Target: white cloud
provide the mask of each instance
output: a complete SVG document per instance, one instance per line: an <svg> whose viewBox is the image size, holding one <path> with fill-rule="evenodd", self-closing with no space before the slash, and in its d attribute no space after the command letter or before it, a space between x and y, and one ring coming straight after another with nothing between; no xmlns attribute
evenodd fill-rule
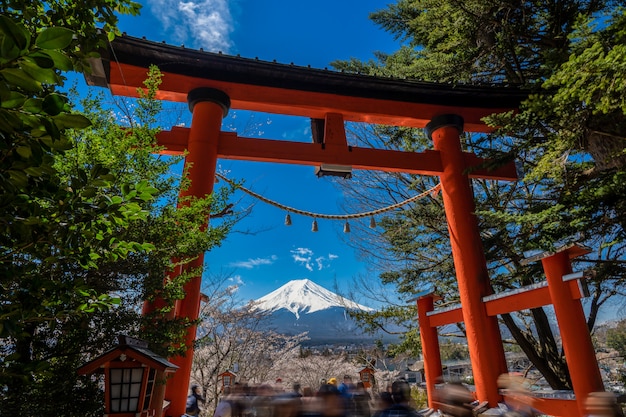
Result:
<svg viewBox="0 0 626 417"><path fill-rule="evenodd" d="M314 261L316 261L318 269L318 270L322 270L324 266L325 257L319 257Z"/></svg>
<svg viewBox="0 0 626 417"><path fill-rule="evenodd" d="M256 267L266 265L270 265L274 263L278 259L276 255L273 255L268 258L261 258L249 259L245 261L240 261L234 262L229 264L229 266L233 267L249 269L252 269Z"/></svg>
<svg viewBox="0 0 626 417"><path fill-rule="evenodd" d="M228 280L234 283L233 285L235 285L239 286L244 284L244 282L241 276L240 275L237 275L230 277Z"/></svg>
<svg viewBox="0 0 626 417"><path fill-rule="evenodd" d="M311 249L305 248L298 248L290 251L294 262L303 265L307 270L312 272L315 268L320 271L330 266L331 261L338 258L338 256L330 253L327 257L323 256L314 257L314 253Z"/></svg>
<svg viewBox="0 0 626 417"><path fill-rule="evenodd" d="M239 275L235 275L227 279L231 282L233 283L225 287L229 294L233 294L239 291L240 287L244 285L245 285L243 280L241 276Z"/></svg>
<svg viewBox="0 0 626 417"><path fill-rule="evenodd" d="M199 0L195 1L165 0L147 0L155 17L160 20L164 28L172 37L175 41L189 44L193 47L202 48L208 51L222 51L228 53L232 45L230 35L234 28L233 21L228 0Z"/></svg>
<svg viewBox="0 0 626 417"><path fill-rule="evenodd" d="M297 248L290 251L293 259L295 263L300 264L310 271L313 271L312 260L313 255L313 251L307 248Z"/></svg>

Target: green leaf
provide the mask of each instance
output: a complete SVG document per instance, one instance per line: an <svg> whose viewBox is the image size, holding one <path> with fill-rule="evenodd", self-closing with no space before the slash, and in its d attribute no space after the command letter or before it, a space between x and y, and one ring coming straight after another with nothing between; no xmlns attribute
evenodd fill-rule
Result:
<svg viewBox="0 0 626 417"><path fill-rule="evenodd" d="M0 101L8 100L11 96L12 91L4 80L0 80Z"/></svg>
<svg viewBox="0 0 626 417"><path fill-rule="evenodd" d="M16 59L21 55L21 51L10 36L2 36L0 44L0 62L6 63L12 61Z"/></svg>
<svg viewBox="0 0 626 417"><path fill-rule="evenodd" d="M41 89L41 84L30 76L25 72L20 69L14 68L7 68L0 70L0 73L5 79L9 84L12 84L31 92L39 92Z"/></svg>
<svg viewBox="0 0 626 417"><path fill-rule="evenodd" d="M39 98L30 98L24 103L23 108L24 111L36 114L40 113L42 109L43 100Z"/></svg>
<svg viewBox="0 0 626 417"><path fill-rule="evenodd" d="M94 187L88 187L83 190L82 195L85 198L91 198L95 196L97 192L97 189Z"/></svg>
<svg viewBox="0 0 626 417"><path fill-rule="evenodd" d="M36 51L24 57L24 59L36 65L41 68L47 69L51 69L55 67L55 63L53 59L47 54L43 51Z"/></svg>
<svg viewBox="0 0 626 417"><path fill-rule="evenodd" d="M19 146L17 147L16 148L16 152L23 158L30 158L32 155L32 151L30 147L28 146Z"/></svg>
<svg viewBox="0 0 626 417"><path fill-rule="evenodd" d="M14 108L19 107L23 105L26 99L25 95L15 91L10 91L8 97L3 99L1 103L1 107L6 108Z"/></svg>
<svg viewBox="0 0 626 417"><path fill-rule="evenodd" d="M20 118L12 112L10 112L5 109L0 109L0 131L9 132L13 132L14 130L23 126L23 124Z"/></svg>
<svg viewBox="0 0 626 417"><path fill-rule="evenodd" d="M90 120L84 116L79 114L62 113L52 118L59 129L74 128L79 128L79 129L88 127L92 124Z"/></svg>
<svg viewBox="0 0 626 417"><path fill-rule="evenodd" d="M42 110L51 116L55 116L65 110L65 106L67 102L67 98L65 96L55 93L53 93L48 95L44 98L43 103Z"/></svg>
<svg viewBox="0 0 626 417"><path fill-rule="evenodd" d="M47 50L45 51L40 51L41 55L42 54L48 55L53 61L56 68L63 71L71 71L75 68L70 58L68 57L62 52L54 50Z"/></svg>
<svg viewBox="0 0 626 417"><path fill-rule="evenodd" d="M42 68L36 64L27 61L23 61L21 66L24 71L34 79L42 83L49 84L58 84L60 80L54 70L49 68Z"/></svg>
<svg viewBox="0 0 626 417"><path fill-rule="evenodd" d="M24 170L29 176L34 177L39 177L43 176L45 172L44 171L41 167L29 167Z"/></svg>
<svg viewBox="0 0 626 417"><path fill-rule="evenodd" d="M9 173L11 181L19 188L26 187L28 184L28 178L26 174L24 172L16 170L8 170Z"/></svg>
<svg viewBox="0 0 626 417"><path fill-rule="evenodd" d="M55 140L57 143L61 137L61 133L59 127L48 118L42 118L41 121L45 128L47 134L50 136L51 142L50 146L56 146Z"/></svg>
<svg viewBox="0 0 626 417"><path fill-rule="evenodd" d="M2 15L0 18L0 32L12 40L17 47L21 50L27 49L30 45L30 34L23 25L18 25L14 23L12 19L11 19L6 16Z"/></svg>
<svg viewBox="0 0 626 417"><path fill-rule="evenodd" d="M73 31L69 29L60 27L49 27L51 28L44 29L37 37L35 42L36 46L43 49L59 50L69 46L73 38Z"/></svg>

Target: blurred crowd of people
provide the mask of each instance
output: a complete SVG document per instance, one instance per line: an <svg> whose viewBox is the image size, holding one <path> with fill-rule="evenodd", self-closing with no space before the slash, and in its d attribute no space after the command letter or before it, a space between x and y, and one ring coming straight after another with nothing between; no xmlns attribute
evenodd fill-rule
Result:
<svg viewBox="0 0 626 417"><path fill-rule="evenodd" d="M434 398L437 408L417 410L411 394L411 388L407 381L402 379L395 381L379 393L372 395L360 381L354 385L350 376L345 374L343 382L339 383L336 378L321 381L320 385L315 389L294 384L291 391L285 391L268 384L256 385L236 384L225 389L212 417L418 417L422 416L435 417L471 417L487 411L487 402L480 405L466 385L459 383L444 383L437 389ZM533 417L540 414L533 406L534 398L521 379L504 374L498 381L498 385L504 395L504 401L500 406L499 415L507 417ZM597 392L589 395L584 401L585 417L625 417L613 393ZM197 385L192 385L192 391L188 399L186 415L197 416L200 412L200 404L205 402Z"/></svg>
<svg viewBox="0 0 626 417"><path fill-rule="evenodd" d="M292 390L286 392L267 384L258 385L236 384L225 388L222 396L212 417L416 417L420 416L410 404L411 397L409 384L405 381L396 381L383 393L373 398L362 382L353 383L350 376L346 375L340 384L335 377L322 381L315 389L294 384ZM187 416L199 415L196 405L205 400L197 392L197 386L193 386L188 402Z"/></svg>

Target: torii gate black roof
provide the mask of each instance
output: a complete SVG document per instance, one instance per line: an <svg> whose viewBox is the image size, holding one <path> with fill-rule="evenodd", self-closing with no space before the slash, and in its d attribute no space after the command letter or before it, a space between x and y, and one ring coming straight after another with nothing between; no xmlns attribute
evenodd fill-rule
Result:
<svg viewBox="0 0 626 417"><path fill-rule="evenodd" d="M120 94L132 94L133 89L142 86L138 78L124 86L126 92L121 91L122 82L116 73L120 66L146 68L155 64L164 73L183 77L185 80L193 80L198 86L207 86L206 84L230 83L245 86L295 91L328 96L371 100L380 100L383 108L387 102L414 104L437 107L435 112L445 112L446 107L455 110L464 109L471 114L472 122L476 125L480 124L479 118L495 112L517 109L529 93L514 85L471 85L471 84L450 84L427 82L410 79L379 77L263 61L218 53L207 52L126 36L118 37L111 42L108 51L104 51L101 59L92 62L93 73L85 77L90 85L109 86L114 90L113 84L119 88L115 92ZM184 88L194 87L189 82L188 85L180 85L180 82L164 87L171 92L170 97L175 96L177 101L183 101L188 92ZM118 77L112 82L112 67L116 66L113 75ZM242 99L244 102L250 102L249 98ZM230 96L236 102L238 98Z"/></svg>

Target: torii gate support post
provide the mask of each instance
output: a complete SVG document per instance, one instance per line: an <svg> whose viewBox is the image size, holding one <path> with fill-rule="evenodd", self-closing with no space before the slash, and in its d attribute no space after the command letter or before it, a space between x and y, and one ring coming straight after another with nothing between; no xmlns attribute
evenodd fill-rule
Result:
<svg viewBox="0 0 626 417"><path fill-rule="evenodd" d="M426 383L426 388L429 407L434 409L436 406L435 386L438 380L442 379L442 369L440 349L438 338L437 328L431 325L427 313L434 310L434 296L431 294L417 299L417 304L418 318L420 330L420 336L424 360L424 371Z"/></svg>
<svg viewBox="0 0 626 417"><path fill-rule="evenodd" d="M497 318L488 316L482 298L492 293L475 211L474 197L467 173L460 141L460 135L463 130L463 117L456 115L442 115L432 119L426 127L427 134L433 141L435 150L439 150L443 171L440 177L444 204L464 321L466 328L468 346L476 389L476 396L479 401L487 401L491 407L495 407L501 398L498 391L497 380L499 375L508 372Z"/></svg>
<svg viewBox="0 0 626 417"><path fill-rule="evenodd" d="M565 250L542 259L542 265L547 279L549 292L551 297L560 331L564 351L576 400L581 416L585 415L584 403L589 393L604 390L601 374L598 365L581 302L573 298L567 283L562 280L565 275L572 273L569 251Z"/></svg>
<svg viewBox="0 0 626 417"><path fill-rule="evenodd" d="M218 142L223 118L228 111L230 105L230 101L227 95L218 90L207 88L199 88L191 91L188 96L189 107L192 112L192 120L187 148L188 153L185 159L185 166L190 182L189 188L180 191L179 198L183 199L187 197L204 198L210 195L213 191L218 153ZM169 360L179 367L173 377L167 381L166 387L165 398L171 401L168 415L179 416L185 413L194 349L193 345L196 337L196 325L187 328L185 339L187 349L185 355L172 358ZM205 253L201 253L184 269L189 270L200 270L198 274L192 277L184 286L185 296L177 305L176 316L194 321L198 319L200 310L202 267ZM207 215L207 220L202 227L206 229L209 220Z"/></svg>

